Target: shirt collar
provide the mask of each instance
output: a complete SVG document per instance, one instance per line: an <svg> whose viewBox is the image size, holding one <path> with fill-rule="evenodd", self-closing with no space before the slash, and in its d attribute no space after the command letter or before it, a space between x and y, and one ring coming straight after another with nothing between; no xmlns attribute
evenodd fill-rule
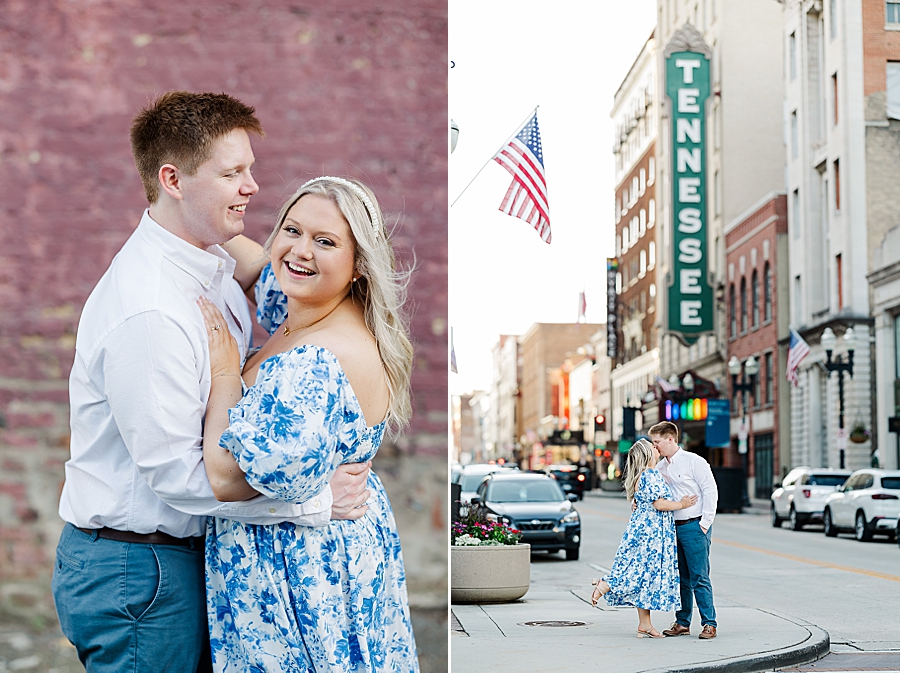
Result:
<svg viewBox="0 0 900 673"><path fill-rule="evenodd" d="M679 457L684 451L684 449L679 446L678 450L668 459L668 464L673 464L677 461Z"/></svg>
<svg viewBox="0 0 900 673"><path fill-rule="evenodd" d="M167 230L150 216L149 209L145 209L137 231L143 240L160 251L168 260L187 273L198 280L203 287L208 289L213 286L220 287L224 280L233 277L235 261L221 246L215 245L205 250L196 247Z"/></svg>

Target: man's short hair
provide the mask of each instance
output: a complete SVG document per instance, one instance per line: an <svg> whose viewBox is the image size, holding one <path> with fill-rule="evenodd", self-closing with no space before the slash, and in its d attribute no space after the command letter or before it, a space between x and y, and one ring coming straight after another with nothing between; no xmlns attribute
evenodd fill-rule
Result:
<svg viewBox="0 0 900 673"><path fill-rule="evenodd" d="M663 421L656 424L651 427L648 434L651 436L655 435L664 438L668 438L670 437L677 443L679 439L679 434L678 427L673 423L669 421Z"/></svg>
<svg viewBox="0 0 900 673"><path fill-rule="evenodd" d="M141 111L134 119L130 132L132 151L149 203L154 204L159 197L158 171L164 164L172 164L188 175L194 175L201 164L211 157L215 140L238 128L263 136L264 132L253 108L224 93L198 93L186 91L170 91L161 96Z"/></svg>

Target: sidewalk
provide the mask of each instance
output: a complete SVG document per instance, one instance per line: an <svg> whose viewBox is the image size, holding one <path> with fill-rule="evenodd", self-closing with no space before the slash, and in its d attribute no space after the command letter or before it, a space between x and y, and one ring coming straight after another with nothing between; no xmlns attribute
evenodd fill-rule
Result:
<svg viewBox="0 0 900 673"><path fill-rule="evenodd" d="M474 673L485 670L501 673L572 673L606 671L621 673L748 673L800 665L825 656L829 651L829 635L819 628L787 617L719 600L716 606L722 624L728 625L714 640L700 641L697 614L691 636L656 639L636 638L637 617L634 608L609 608L602 599L597 608L590 606L588 592L532 590L520 601L508 604L452 606L451 664L453 673ZM652 619L657 629L667 628L669 615L653 612ZM528 625L528 622L564 622L554 625Z"/></svg>

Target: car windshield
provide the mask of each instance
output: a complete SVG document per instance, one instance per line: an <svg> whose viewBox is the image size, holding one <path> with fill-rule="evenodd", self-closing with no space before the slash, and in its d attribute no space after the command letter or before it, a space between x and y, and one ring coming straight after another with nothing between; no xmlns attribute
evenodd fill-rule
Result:
<svg viewBox="0 0 900 673"><path fill-rule="evenodd" d="M846 481L847 476L827 474L811 474L808 483L809 485L828 486L840 486Z"/></svg>
<svg viewBox="0 0 900 673"><path fill-rule="evenodd" d="M900 490L900 477L883 477L881 481L883 488L887 489L896 490Z"/></svg>
<svg viewBox="0 0 900 673"><path fill-rule="evenodd" d="M541 480L537 481L513 480L508 481L504 480L492 483L489 489L487 501L499 503L530 502L560 502L565 500L566 498L558 484L552 481Z"/></svg>
<svg viewBox="0 0 900 673"><path fill-rule="evenodd" d="M488 472L478 472L480 473L468 474L462 474L459 481L462 491L475 491Z"/></svg>

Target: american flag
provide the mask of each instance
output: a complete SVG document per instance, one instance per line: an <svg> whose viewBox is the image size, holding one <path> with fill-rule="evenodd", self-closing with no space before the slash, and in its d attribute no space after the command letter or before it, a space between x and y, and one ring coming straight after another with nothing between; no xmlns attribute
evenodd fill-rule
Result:
<svg viewBox="0 0 900 673"><path fill-rule="evenodd" d="M542 147L536 111L519 133L510 140L493 158L512 174L513 179L499 208L502 212L525 221L532 225L547 244L551 243L547 190L543 161Z"/></svg>
<svg viewBox="0 0 900 673"><path fill-rule="evenodd" d="M797 370L801 361L809 354L810 350L809 346L795 330L790 329L790 339L786 367L786 379L795 386L799 384L799 379L797 375Z"/></svg>
<svg viewBox="0 0 900 673"><path fill-rule="evenodd" d="M679 386L671 384L665 379L657 375L656 380L657 384L659 385L663 392L667 393L679 390Z"/></svg>

